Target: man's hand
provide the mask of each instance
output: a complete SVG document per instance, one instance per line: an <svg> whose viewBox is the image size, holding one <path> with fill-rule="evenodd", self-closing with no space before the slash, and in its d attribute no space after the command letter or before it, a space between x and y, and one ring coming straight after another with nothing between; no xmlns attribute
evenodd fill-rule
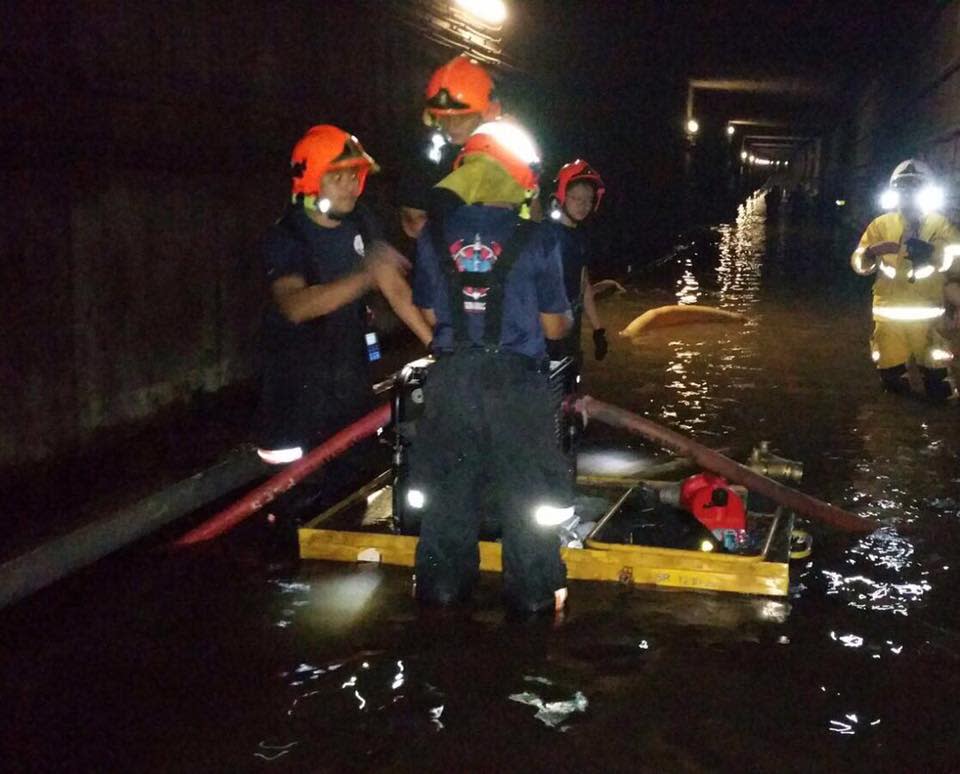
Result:
<svg viewBox="0 0 960 774"><path fill-rule="evenodd" d="M608 342L606 337L606 333L604 328L593 330L594 356L597 361L602 361L608 353Z"/></svg>

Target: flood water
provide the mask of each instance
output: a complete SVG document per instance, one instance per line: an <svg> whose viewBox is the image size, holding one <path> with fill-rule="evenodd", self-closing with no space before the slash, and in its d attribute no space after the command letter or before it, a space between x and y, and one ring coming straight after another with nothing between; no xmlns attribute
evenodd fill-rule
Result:
<svg viewBox="0 0 960 774"><path fill-rule="evenodd" d="M770 771L957 771L960 761L956 732L960 689L960 539L960 406L933 406L880 393L869 357L869 284L848 270L845 239L821 228L768 218L761 204L748 204L736 218L679 247L674 261L637 275L628 292L602 301L601 312L611 333L651 306L693 301L746 313L744 325L702 325L653 331L635 345L613 336L608 360L586 365L585 392L648 415L709 445L743 457L760 440L805 465L804 491L884 522L884 529L862 538L807 524L815 539L813 556L792 568L790 597L775 600L573 583L569 613L562 622L512 623L500 611L497 578L485 578L474 610L451 616L422 616L410 598L409 573L401 569L312 563L288 572L267 568L239 537L185 558L146 546L100 564L0 615L4 721L0 726L5 771Z"/></svg>

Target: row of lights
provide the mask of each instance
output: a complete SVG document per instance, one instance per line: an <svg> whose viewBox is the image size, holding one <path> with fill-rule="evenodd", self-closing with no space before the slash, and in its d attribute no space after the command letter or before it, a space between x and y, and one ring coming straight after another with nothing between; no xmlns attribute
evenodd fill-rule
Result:
<svg viewBox="0 0 960 774"><path fill-rule="evenodd" d="M693 118L689 118L686 124L686 129L689 135L696 135L699 131L699 122ZM726 133L730 138L734 135L736 130L733 124L728 124L726 128Z"/></svg>
<svg viewBox="0 0 960 774"><path fill-rule="evenodd" d="M742 151L740 155L742 161L761 166L766 166L785 167L789 166L789 162L762 158ZM696 119L690 118L686 124L686 130L689 135L696 135L699 131L699 124ZM732 138L736 131L734 124L728 124L726 127L726 133L728 137Z"/></svg>
<svg viewBox="0 0 960 774"><path fill-rule="evenodd" d="M789 161L774 160L758 157L745 151L741 151L740 157L742 161L754 165L762 166L789 167Z"/></svg>

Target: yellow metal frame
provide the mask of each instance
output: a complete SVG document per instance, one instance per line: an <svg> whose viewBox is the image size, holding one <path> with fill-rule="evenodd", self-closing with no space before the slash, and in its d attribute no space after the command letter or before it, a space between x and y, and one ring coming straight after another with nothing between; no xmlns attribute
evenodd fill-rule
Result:
<svg viewBox="0 0 960 774"><path fill-rule="evenodd" d="M706 590L770 596L787 596L789 581L789 567L787 563L768 561L762 556L738 556L674 549L624 545L589 541L584 549L564 548L562 554L570 580L614 581L626 584L641 584L672 588ZM353 562L366 560L407 567L413 567L417 537L379 533L330 530L305 527L299 530L300 557L305 559ZM480 570L502 572L501 549L499 543L480 541Z"/></svg>

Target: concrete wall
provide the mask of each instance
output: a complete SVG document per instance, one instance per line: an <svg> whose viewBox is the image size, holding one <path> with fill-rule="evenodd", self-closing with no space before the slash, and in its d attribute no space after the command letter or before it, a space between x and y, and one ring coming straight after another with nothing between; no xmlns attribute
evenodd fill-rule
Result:
<svg viewBox="0 0 960 774"><path fill-rule="evenodd" d="M149 416L162 405L251 376L262 299L255 244L267 225L281 213L288 193L287 158L293 143L310 124L333 121L355 131L387 170L397 168L397 127L413 127L419 117L419 92L431 68L451 54L438 46L411 45L411 35L392 19L389 3L334 1L116 3L81 0L68 4L35 0L6 4L3 21L7 59L0 75L5 114L0 130L3 214L0 240L0 466L49 456L86 441L100 428ZM389 172L371 186L374 197L392 184Z"/></svg>
<svg viewBox="0 0 960 774"><path fill-rule="evenodd" d="M903 30L897 50L878 52L875 62L868 63L846 111L839 114L837 124L818 149L813 143L803 148L793 167L807 189L820 192L828 200L846 198L852 219L865 224L876 212L876 200L894 166L905 158L918 157L931 162L950 189L952 216L960 215L960 0L940 4L934 13L917 18L915 26Z"/></svg>

